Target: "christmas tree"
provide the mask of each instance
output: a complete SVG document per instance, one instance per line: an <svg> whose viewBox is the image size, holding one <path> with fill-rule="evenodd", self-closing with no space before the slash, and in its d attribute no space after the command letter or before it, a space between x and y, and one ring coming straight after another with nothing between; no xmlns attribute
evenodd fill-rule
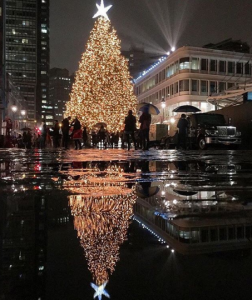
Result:
<svg viewBox="0 0 252 300"><path fill-rule="evenodd" d="M99 17L95 23L86 46L86 50L82 56L72 89L70 100L66 105L66 109L65 116L77 116L83 125L90 129L98 123L102 122L107 124L107 130L115 131L123 129L124 119L130 108L135 114L137 101L133 91L133 86L128 69L128 62L121 54L121 43L117 36L115 29L113 29L106 13L111 6L105 8L102 0L101 5L97 5L99 12L93 17Z"/></svg>
<svg viewBox="0 0 252 300"><path fill-rule="evenodd" d="M83 171L79 169L72 172L67 171L68 176L68 180L64 181L64 188L74 195L69 196L69 203L74 220L74 226L80 239L80 243L84 250L86 259L94 281L91 285L95 290L94 298L102 299L102 295L109 297L105 289L106 285L109 281L109 277L115 269L115 265L119 259L119 252L121 244L127 239L127 232L129 225L130 219L133 214L133 206L136 200L136 194L135 189L128 186L125 176L131 181L130 177L134 178L135 175L125 174L121 168L112 165L107 167L102 173L96 166L93 170L87 170Z"/></svg>

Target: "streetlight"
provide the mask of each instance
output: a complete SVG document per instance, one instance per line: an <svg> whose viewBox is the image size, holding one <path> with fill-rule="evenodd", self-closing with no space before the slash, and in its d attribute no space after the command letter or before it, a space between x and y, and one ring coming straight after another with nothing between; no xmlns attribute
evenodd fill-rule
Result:
<svg viewBox="0 0 252 300"><path fill-rule="evenodd" d="M164 121L164 112L166 105L164 96L162 96L161 106L163 110L163 115L162 124Z"/></svg>
<svg viewBox="0 0 252 300"><path fill-rule="evenodd" d="M25 110L21 110L21 115L24 116L26 115L26 111Z"/></svg>

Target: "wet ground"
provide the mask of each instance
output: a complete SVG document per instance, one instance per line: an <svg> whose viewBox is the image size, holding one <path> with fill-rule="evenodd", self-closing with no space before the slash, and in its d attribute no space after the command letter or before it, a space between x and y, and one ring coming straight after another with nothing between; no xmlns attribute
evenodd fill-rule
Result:
<svg viewBox="0 0 252 300"><path fill-rule="evenodd" d="M99 299L134 300L165 299L249 299L251 291L252 269L252 151L213 150L209 151L182 151L172 150L128 151L117 149L100 150L90 149L77 151L31 150L0 150L0 218L1 256L0 299L93 299L94 295Z"/></svg>

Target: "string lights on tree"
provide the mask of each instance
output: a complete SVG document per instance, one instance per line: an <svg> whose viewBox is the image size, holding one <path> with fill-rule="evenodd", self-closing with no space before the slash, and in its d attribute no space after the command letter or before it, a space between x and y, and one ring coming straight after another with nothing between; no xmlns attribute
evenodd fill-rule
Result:
<svg viewBox="0 0 252 300"><path fill-rule="evenodd" d="M121 54L121 43L114 28L112 27L107 12L112 6L104 7L103 0L101 0L101 4L97 5L98 11L94 16L94 18L98 17L91 32L86 46L86 50L82 56L72 89L70 100L66 105L66 111L65 116L77 116L83 125L90 129L98 123L103 122L107 124L108 130L114 131L121 130L124 125L124 119L130 109L136 114L136 106L137 102L136 97L133 92L133 84L129 73L127 60Z"/></svg>
<svg viewBox="0 0 252 300"><path fill-rule="evenodd" d="M68 180L64 180L64 188L73 194L69 198L69 203L74 220L74 226L80 239L80 243L84 250L89 269L91 272L95 283L90 283L95 291L94 298L102 299L103 295L109 298L109 294L104 290L109 280L109 276L114 272L116 263L119 259L119 252L121 244L127 239L127 232L130 220L133 215L133 206L136 200L136 193L135 189L130 187L126 181L124 171L120 167L114 166L109 166L101 173L97 167L92 171L85 171L77 170L75 175L73 170L72 174L68 172ZM74 180L77 174L78 179Z"/></svg>

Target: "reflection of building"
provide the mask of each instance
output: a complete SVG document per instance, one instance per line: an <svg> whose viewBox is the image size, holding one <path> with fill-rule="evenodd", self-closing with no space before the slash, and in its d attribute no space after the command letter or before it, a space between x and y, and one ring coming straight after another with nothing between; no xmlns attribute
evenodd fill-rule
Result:
<svg viewBox="0 0 252 300"><path fill-rule="evenodd" d="M3 107L7 108L9 91L7 88L7 74L10 75L13 83L19 90L22 95L25 103L21 103L23 107L27 110L27 119L33 121L42 117L46 117L50 112L48 105L48 88L49 56L49 1L37 1L33 0L28 2L22 1L1 1L1 20L2 24L1 41L1 49L3 49L3 55L4 60L1 65L2 69L3 79L1 83L2 96L1 98Z"/></svg>
<svg viewBox="0 0 252 300"><path fill-rule="evenodd" d="M9 196L2 195L1 200L6 208L4 218L5 222L2 226L1 233L2 237L1 258L2 256L1 272L0 295L7 299L44 299L45 279L46 247L47 236L46 231L45 196L33 195L25 196L21 193L14 195L13 193Z"/></svg>
<svg viewBox="0 0 252 300"><path fill-rule="evenodd" d="M214 95L229 89L235 85L240 83L244 83L250 81L252 76L251 69L252 54L227 51L196 47L184 46L172 53L164 60L158 63L156 67L148 70L140 77L135 82L135 92L139 102L149 102L161 108L161 102L163 97L166 101L165 116L165 121L168 121L173 109L180 105L189 104L197 107L204 112L215 109L214 105L207 103L206 100L209 95ZM160 122L160 117L153 116L153 122Z"/></svg>
<svg viewBox="0 0 252 300"><path fill-rule="evenodd" d="M244 210L244 204L234 197L223 192L209 191L196 191L179 189L176 183L171 182L163 187L161 192L157 195L147 198L138 198L134 210L135 218L153 231L170 246L179 252L186 254L209 253L236 250L251 249L252 227L252 211L248 209Z"/></svg>
<svg viewBox="0 0 252 300"><path fill-rule="evenodd" d="M65 69L54 68L50 70L50 95L49 95L51 103L54 108L54 119L62 120L64 115L65 109L65 103L70 100L70 94L73 80L73 76L69 76L69 70Z"/></svg>

